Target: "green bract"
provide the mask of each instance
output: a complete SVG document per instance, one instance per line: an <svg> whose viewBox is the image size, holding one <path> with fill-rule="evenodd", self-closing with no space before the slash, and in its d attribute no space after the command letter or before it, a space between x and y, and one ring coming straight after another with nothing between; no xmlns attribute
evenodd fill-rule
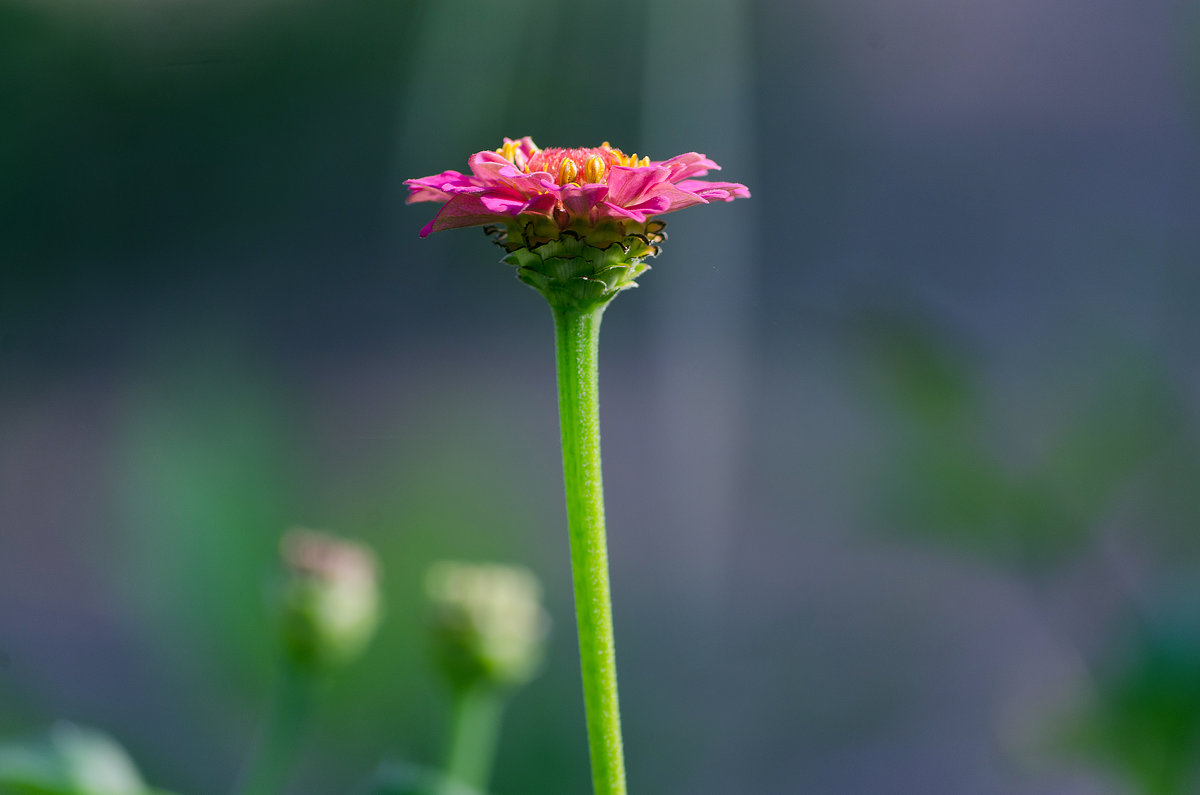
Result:
<svg viewBox="0 0 1200 795"><path fill-rule="evenodd" d="M645 260L660 253L659 244L665 240L664 225L662 221L606 223L593 228L561 232L548 228L536 218L502 227L488 227L496 242L510 252L503 261L516 267L518 278L544 295L554 308L586 310L607 304L621 291L637 286L636 279L650 267ZM552 231L556 237L546 237Z"/></svg>

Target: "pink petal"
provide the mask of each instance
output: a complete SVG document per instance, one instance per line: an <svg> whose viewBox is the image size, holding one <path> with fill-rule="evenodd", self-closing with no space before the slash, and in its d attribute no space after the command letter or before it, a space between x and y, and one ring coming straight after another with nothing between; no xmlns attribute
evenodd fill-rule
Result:
<svg viewBox="0 0 1200 795"><path fill-rule="evenodd" d="M468 161L469 167L476 178L484 184L501 184L508 175L517 175L521 173L511 162L495 152L491 151L483 151L471 155Z"/></svg>
<svg viewBox="0 0 1200 795"><path fill-rule="evenodd" d="M524 173L500 155L489 150L472 155L468 162L478 182L488 186L506 186L528 198L545 191L544 181L550 176L544 172Z"/></svg>
<svg viewBox="0 0 1200 795"><path fill-rule="evenodd" d="M634 167L614 166L610 169L607 181L610 190L608 200L617 205L628 207L644 198L655 185L665 182L670 173L669 169L658 166Z"/></svg>
<svg viewBox="0 0 1200 795"><path fill-rule="evenodd" d="M420 237L425 237L433 232L481 225L498 221L497 214L488 210L477 195L462 194L451 197L438 213L420 232Z"/></svg>
<svg viewBox="0 0 1200 795"><path fill-rule="evenodd" d="M750 198L750 193L747 187L741 183L721 182L711 182L704 180L688 180L676 183L676 187L696 194L710 200L716 200L731 201L736 198Z"/></svg>
<svg viewBox="0 0 1200 795"><path fill-rule="evenodd" d="M407 180L405 182L411 192L406 202L411 203L426 201L444 201L448 200L450 192L457 188L471 187L473 183L471 178L456 171L445 171L440 174L427 177Z"/></svg>
<svg viewBox="0 0 1200 795"><path fill-rule="evenodd" d="M515 163L519 168L523 168L528 162L531 157L538 151L538 147L528 135L518 140L510 139L506 137L504 140L506 145L513 143L518 144L514 158Z"/></svg>
<svg viewBox="0 0 1200 795"><path fill-rule="evenodd" d="M475 176L479 178L486 178L495 173L496 169L503 167L513 167L510 162L497 152L489 150L485 150L469 156L468 163Z"/></svg>
<svg viewBox="0 0 1200 795"><path fill-rule="evenodd" d="M551 194L541 194L530 199L520 212L523 214L534 214L550 216L557 204L557 200L555 196Z"/></svg>
<svg viewBox="0 0 1200 795"><path fill-rule="evenodd" d="M634 210L630 210L608 201L603 201L598 206L598 215L604 218L627 219L640 223L644 223L646 219L645 213Z"/></svg>
<svg viewBox="0 0 1200 795"><path fill-rule="evenodd" d="M563 187L560 193L562 204L573 217L588 218L593 208L609 194L610 190L608 186L597 183L591 183L583 186L568 185Z"/></svg>
<svg viewBox="0 0 1200 795"><path fill-rule="evenodd" d="M649 216L662 213L668 210L671 201L664 197L655 197L634 206L623 207L610 201L604 201L599 204L600 211L599 215L612 218L626 218L643 224Z"/></svg>
<svg viewBox="0 0 1200 795"><path fill-rule="evenodd" d="M665 196L655 196L634 206L625 208L628 210L643 213L647 215L652 215L667 212L671 206L671 200Z"/></svg>
<svg viewBox="0 0 1200 795"><path fill-rule="evenodd" d="M480 204L492 213L514 215L519 212L528 202L522 197L515 197L494 193L484 193L479 196Z"/></svg>
<svg viewBox="0 0 1200 795"><path fill-rule="evenodd" d="M681 189L675 185L667 183L656 190L656 196L667 202L667 207L659 212L672 212L700 204L708 204L708 199L693 192Z"/></svg>
<svg viewBox="0 0 1200 795"><path fill-rule="evenodd" d="M694 176L702 176L710 170L720 170L720 166L704 155L694 152L690 152L665 160L659 165L671 169L670 182L676 182Z"/></svg>
<svg viewBox="0 0 1200 795"><path fill-rule="evenodd" d="M407 204L422 202L442 202L446 201L450 198L448 194L443 191L433 188L421 186L415 186L409 185L410 192L406 200Z"/></svg>

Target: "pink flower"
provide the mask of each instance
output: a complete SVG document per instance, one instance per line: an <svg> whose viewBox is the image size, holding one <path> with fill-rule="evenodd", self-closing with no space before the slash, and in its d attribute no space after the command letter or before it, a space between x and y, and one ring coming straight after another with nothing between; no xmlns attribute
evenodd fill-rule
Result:
<svg viewBox="0 0 1200 795"><path fill-rule="evenodd" d="M512 229L523 220L542 226L551 221L558 229L586 232L602 226L644 225L648 218L716 200L729 201L751 195L743 184L696 179L720 167L703 155L691 151L662 162L625 154L606 142L595 148L539 149L528 136L518 140L507 139L499 150L478 152L469 158L470 175L451 170L429 177L407 180L409 203L426 201L443 203L439 212L420 232L422 238L435 231L500 223Z"/></svg>

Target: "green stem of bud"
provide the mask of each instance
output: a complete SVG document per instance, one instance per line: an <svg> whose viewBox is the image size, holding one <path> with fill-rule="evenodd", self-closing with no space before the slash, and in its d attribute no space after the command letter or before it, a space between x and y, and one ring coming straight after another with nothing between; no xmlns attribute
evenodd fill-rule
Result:
<svg viewBox="0 0 1200 795"><path fill-rule="evenodd" d="M504 703L504 696L498 688L484 684L459 689L455 692L450 741L444 772L447 781L443 789L443 795L456 791L454 783L464 785L480 793L487 792L498 741L500 724Z"/></svg>
<svg viewBox="0 0 1200 795"><path fill-rule="evenodd" d="M627 792L621 734L601 471L598 390L598 336L604 305L583 309L552 304L556 333L556 353L563 463L577 622L588 735L595 795L623 795Z"/></svg>
<svg viewBox="0 0 1200 795"><path fill-rule="evenodd" d="M274 700L258 744L236 791L240 795L279 795L285 788L297 755L304 728L307 722L314 693L314 675L286 660L283 665Z"/></svg>

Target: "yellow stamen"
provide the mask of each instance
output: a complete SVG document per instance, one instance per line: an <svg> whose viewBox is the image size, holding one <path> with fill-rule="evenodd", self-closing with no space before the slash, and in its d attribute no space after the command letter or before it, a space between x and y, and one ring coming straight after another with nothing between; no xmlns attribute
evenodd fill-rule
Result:
<svg viewBox="0 0 1200 795"><path fill-rule="evenodd" d="M587 183L598 183L602 181L606 171L606 165L603 159L597 155L593 155L586 161L584 172L584 178Z"/></svg>
<svg viewBox="0 0 1200 795"><path fill-rule="evenodd" d="M568 158L564 158L560 165L558 175L558 184L563 185L574 182L578 174L578 168L572 159Z"/></svg>
<svg viewBox="0 0 1200 795"><path fill-rule="evenodd" d="M517 154L519 146L519 142L509 140L499 149L495 151L510 162L515 162L515 155Z"/></svg>

